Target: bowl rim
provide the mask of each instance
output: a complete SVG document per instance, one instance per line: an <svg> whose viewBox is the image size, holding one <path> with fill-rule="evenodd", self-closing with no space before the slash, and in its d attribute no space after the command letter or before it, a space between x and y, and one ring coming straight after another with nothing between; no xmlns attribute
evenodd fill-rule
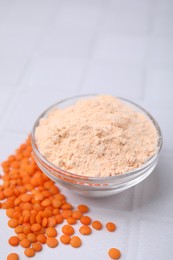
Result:
<svg viewBox="0 0 173 260"><path fill-rule="evenodd" d="M74 178L76 181L77 177L80 180L84 179L82 180L102 181L110 181L111 178L113 180L118 179L116 180L121 179L126 177L130 177L141 171L154 162L155 160L158 156L161 150L163 142L163 138L162 133L160 127L154 117L145 109L139 105L132 101L122 97L116 96L114 96L122 101L135 107L149 118L152 122L157 132L158 137L157 148L155 153L144 163L139 167L134 169L134 170L126 172L121 174L117 174L112 176L100 177L85 176L69 172L58 167L47 160L41 153L37 147L35 136L35 130L39 123L40 119L46 116L48 112L49 112L56 107L64 102L79 98L87 98L97 96L102 94L92 93L90 94L83 94L65 98L57 102L50 106L41 113L36 120L33 126L31 133L31 142L33 151L39 159L40 160L47 166L54 170L59 174L61 174L67 177Z"/></svg>

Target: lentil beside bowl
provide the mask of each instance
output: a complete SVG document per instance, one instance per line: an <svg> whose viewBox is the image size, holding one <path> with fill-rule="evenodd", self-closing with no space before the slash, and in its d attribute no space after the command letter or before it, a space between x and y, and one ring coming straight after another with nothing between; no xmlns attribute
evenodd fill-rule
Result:
<svg viewBox="0 0 173 260"><path fill-rule="evenodd" d="M122 191L140 182L148 176L154 169L158 161L158 157L162 144L162 135L159 126L154 118L145 110L132 102L122 98L116 98L109 96L86 95L69 98L61 101L52 106L42 113L36 121L33 128L31 136L32 147L36 162L43 172L56 182L82 195L94 197L108 196ZM81 110L77 121L73 121L73 115L75 119L76 104ZM94 107L99 107L99 113L94 118ZM87 112L84 105L89 104L91 112ZM63 126L62 122L70 126L69 131ZM106 111L100 111L104 109L104 103L98 102L107 102ZM130 148L132 154L123 153ZM43 148L39 142L39 137L42 138ZM46 127L52 120L50 129ZM57 115L60 110L61 120ZM58 126L58 137L55 131ZM116 103L112 106L114 100L118 104L116 108ZM122 114L118 114L117 110L121 110ZM52 147L50 148L50 139L52 143ZM128 136L127 141L123 136ZM71 112L72 118L68 117ZM39 129L43 124L42 131ZM78 159L76 164L75 155ZM78 146L79 144L76 151L76 141ZM98 147L101 147L101 153ZM151 131L147 130L151 127ZM53 155L51 158L51 151ZM138 128L138 122L140 123Z"/></svg>

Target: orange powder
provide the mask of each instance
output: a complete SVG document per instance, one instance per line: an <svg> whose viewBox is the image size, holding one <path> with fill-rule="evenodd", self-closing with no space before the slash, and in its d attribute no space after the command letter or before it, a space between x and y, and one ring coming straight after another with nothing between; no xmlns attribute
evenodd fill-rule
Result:
<svg viewBox="0 0 173 260"><path fill-rule="evenodd" d="M36 130L36 140L39 150L48 161L61 168L70 172L85 176L101 177L106 176L111 176L124 173L132 170L140 166L150 157L154 154L157 146L157 134L154 126L148 118L143 114L136 111L130 106L129 106L115 97L102 95L88 99L84 99L69 107L61 109L56 109L50 112L47 117L40 120L39 125Z"/></svg>

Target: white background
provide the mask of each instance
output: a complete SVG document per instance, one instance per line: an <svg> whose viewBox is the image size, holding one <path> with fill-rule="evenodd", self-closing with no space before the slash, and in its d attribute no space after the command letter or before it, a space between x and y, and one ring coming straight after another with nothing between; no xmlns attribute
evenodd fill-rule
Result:
<svg viewBox="0 0 173 260"><path fill-rule="evenodd" d="M173 90L173 0L61 0L0 0L0 157L1 161L14 151L20 143L24 141L30 131L35 120L39 114L51 104L63 98L83 93L107 93L131 99L149 110L158 121L163 132L164 144L158 165L153 174L140 184L122 193L109 198L101 199L85 199L63 189L70 202L75 205L84 202L91 206L91 217L104 221L115 221L118 228L114 234L108 234L105 230L101 232L96 232L91 236L83 238L83 245L79 250L60 245L55 249L49 249L45 246L43 251L37 255L34 259L44 260L48 259L75 260L107 260L107 250L111 247L118 247L122 253L122 260L173 260L173 187ZM1 209L0 214L0 260L5 260L8 252L13 251L20 253L21 259L25 259L22 252L21 248L10 248L7 241L9 236L13 231L8 228L5 214Z"/></svg>

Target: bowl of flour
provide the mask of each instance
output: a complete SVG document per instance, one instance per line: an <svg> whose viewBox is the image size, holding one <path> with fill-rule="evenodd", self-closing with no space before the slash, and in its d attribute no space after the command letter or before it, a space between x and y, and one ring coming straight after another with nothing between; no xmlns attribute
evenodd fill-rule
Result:
<svg viewBox="0 0 173 260"><path fill-rule="evenodd" d="M147 177L153 170L157 163L162 144L162 135L159 126L154 118L145 110L132 102L125 99L107 95L85 95L74 97L61 101L47 109L36 121L31 136L34 156L40 168L53 180L81 194L88 196L104 196L113 194L124 190L138 183Z"/></svg>

